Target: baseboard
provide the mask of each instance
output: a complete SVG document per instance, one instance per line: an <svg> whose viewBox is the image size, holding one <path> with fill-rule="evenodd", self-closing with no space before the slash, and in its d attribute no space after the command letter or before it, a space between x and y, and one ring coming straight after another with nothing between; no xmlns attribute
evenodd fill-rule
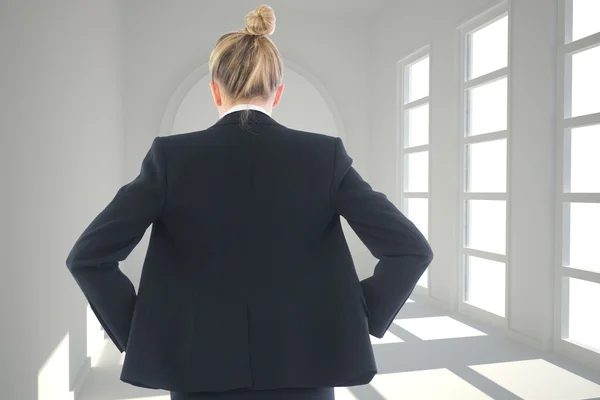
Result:
<svg viewBox="0 0 600 400"><path fill-rule="evenodd" d="M577 362L600 373L600 353L577 345L566 340L560 340L555 343L555 354L559 356L564 357Z"/></svg>
<svg viewBox="0 0 600 400"><path fill-rule="evenodd" d="M74 393L73 400L78 400L80 397L81 390L85 381L89 374L91 370L91 357L86 357L75 378L73 386L70 390Z"/></svg>
<svg viewBox="0 0 600 400"><path fill-rule="evenodd" d="M515 341L538 350L545 352L550 352L551 350L543 342L508 328L504 328L504 333L507 337Z"/></svg>
<svg viewBox="0 0 600 400"><path fill-rule="evenodd" d="M463 317L473 320L474 323L480 324L490 329L496 330L497 334L503 335L510 339L540 351L551 352L552 348L551 344L540 341L506 327L502 327L471 315L467 313L458 312ZM419 291L414 291L411 297L415 300L423 302L440 308L447 312L451 313L456 312L449 305L437 299L433 298L427 294Z"/></svg>

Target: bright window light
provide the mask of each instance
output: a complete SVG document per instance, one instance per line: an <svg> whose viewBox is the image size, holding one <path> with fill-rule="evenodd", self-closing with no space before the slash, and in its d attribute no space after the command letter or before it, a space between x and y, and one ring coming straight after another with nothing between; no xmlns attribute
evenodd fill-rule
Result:
<svg viewBox="0 0 600 400"><path fill-rule="evenodd" d="M407 131L406 132L406 147L410 147L424 145L428 144L429 140L429 104L425 104L408 110L406 112Z"/></svg>
<svg viewBox="0 0 600 400"><path fill-rule="evenodd" d="M469 42L468 50L469 60L467 67L468 75L468 79L472 79L508 66L508 15L496 21L472 33L468 36Z"/></svg>
<svg viewBox="0 0 600 400"><path fill-rule="evenodd" d="M505 278L506 268L504 263L503 263L476 257L466 256L465 281L465 301L474 306L503 317L505 316Z"/></svg>
<svg viewBox="0 0 600 400"><path fill-rule="evenodd" d="M428 198L406 198L405 201L406 212L406 216L410 219L426 238L428 237Z"/></svg>
<svg viewBox="0 0 600 400"><path fill-rule="evenodd" d="M600 71L600 45L593 48L577 53L572 56L572 91L571 116L573 117L600 112L600 74L597 72Z"/></svg>
<svg viewBox="0 0 600 400"><path fill-rule="evenodd" d="M403 319L395 319L394 323L407 331L423 340L432 340L449 339L470 337L485 336L486 334L478 330L447 316L442 316L438 317L430 317Z"/></svg>
<svg viewBox="0 0 600 400"><path fill-rule="evenodd" d="M407 179L405 182L405 189L409 192L428 192L429 153L425 150L424 152L412 153L406 154L406 166L408 174Z"/></svg>
<svg viewBox="0 0 600 400"><path fill-rule="evenodd" d="M565 73L559 80L559 86L564 87L564 96L558 98L564 105L562 116L571 128L564 131L564 152L557 154L564 164L562 190L566 193L579 193L580 198L567 195L561 205L562 217L561 231L562 237L561 264L578 271L563 269L560 290L556 293L558 300L557 304L561 310L562 335L558 338L600 354L600 318L596 308L600 300L600 285L593 276L600 272L600 254L598 248L600 233L600 203L596 197L600 190L600 159L598 150L600 146L600 124L596 121L600 111L600 47L600 0L564 0L565 9L560 10L560 19L565 21L565 43L572 41L580 42L571 46L562 46L561 53L565 54L563 62ZM569 395L582 398L599 397L600 391L596 390L593 395L580 394L576 391Z"/></svg>
<svg viewBox="0 0 600 400"><path fill-rule="evenodd" d="M407 95L404 102L407 103L429 96L429 55L421 60L414 63L406 67L407 69L407 78L408 88Z"/></svg>
<svg viewBox="0 0 600 400"><path fill-rule="evenodd" d="M572 40L574 41L591 35L600 32L600 1L596 0L573 0L573 19L572 23L573 29Z"/></svg>
<svg viewBox="0 0 600 400"><path fill-rule="evenodd" d="M596 193L600 192L600 158L598 155L600 148L600 124L571 129L570 180L570 192L591 193Z"/></svg>
<svg viewBox="0 0 600 400"><path fill-rule="evenodd" d="M506 192L506 186L507 182L506 178L507 158L507 139L484 142L467 145L466 151L467 157L467 170L466 183L468 192Z"/></svg>
<svg viewBox="0 0 600 400"><path fill-rule="evenodd" d="M426 288L428 288L428 269L427 269L420 278L417 283L417 285Z"/></svg>
<svg viewBox="0 0 600 400"><path fill-rule="evenodd" d="M447 369L440 369L384 374L380 374L376 375L370 384L380 395L382 399L388 400L409 399L449 399L447 398L466 400L490 400L488 396L472 385Z"/></svg>
<svg viewBox="0 0 600 400"><path fill-rule="evenodd" d="M569 267L596 271L600 271L600 253L598 249L600 234L600 203L571 203L567 206L567 210L570 214L569 259L566 263Z"/></svg>
<svg viewBox="0 0 600 400"><path fill-rule="evenodd" d="M465 52L461 58L462 80L460 109L464 126L462 145L462 168L460 193L463 218L460 228L462 236L460 253L461 257L461 276L463 292L460 297L464 303L503 317L505 312L506 267L503 258L497 256L507 255L507 219L508 185L507 181L509 129L508 95L509 85L509 49L510 45L509 12L505 9L501 15L492 15L485 20L475 21L461 27L463 44Z"/></svg>
<svg viewBox="0 0 600 400"><path fill-rule="evenodd" d="M466 247L478 250L499 254L505 254L506 248L506 201L502 200L468 200L466 203Z"/></svg>
<svg viewBox="0 0 600 400"><path fill-rule="evenodd" d="M470 366L470 368L523 399L554 399L558 400L595 398L600 396L600 385L592 382L544 360L542 359L527 360Z"/></svg>
<svg viewBox="0 0 600 400"><path fill-rule="evenodd" d="M600 353L600 315L597 310L600 303L600 284L568 277L569 291L569 306L568 339L577 343L583 345Z"/></svg>
<svg viewBox="0 0 600 400"><path fill-rule="evenodd" d="M467 97L468 105L467 134L471 136L499 131L503 131L507 129L507 77L468 90Z"/></svg>

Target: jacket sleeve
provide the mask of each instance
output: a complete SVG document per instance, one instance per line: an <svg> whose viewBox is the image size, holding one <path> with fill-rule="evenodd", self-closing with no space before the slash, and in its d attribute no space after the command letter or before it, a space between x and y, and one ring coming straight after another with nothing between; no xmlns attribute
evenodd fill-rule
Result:
<svg viewBox="0 0 600 400"><path fill-rule="evenodd" d="M113 199L99 215L94 219L77 240L67 258L66 265L88 301L97 318L112 341L122 353L126 350L132 316L137 296L132 281L119 269L119 262L125 260L142 238L149 225L153 223L160 215L166 200L166 174L165 161L162 151L160 137L156 137L143 161L139 175L132 181L120 188Z"/></svg>
<svg viewBox="0 0 600 400"><path fill-rule="evenodd" d="M376 265L372 276L360 281L369 312L369 334L381 339L392 323L395 317L414 289L419 279L433 259L432 249L423 235L409 219L401 213L395 205L382 193L374 190L359 174L352 166L353 159L348 155L341 139L336 137L335 142L333 179L331 189L331 200L334 211L343 216L373 256L379 260Z"/></svg>

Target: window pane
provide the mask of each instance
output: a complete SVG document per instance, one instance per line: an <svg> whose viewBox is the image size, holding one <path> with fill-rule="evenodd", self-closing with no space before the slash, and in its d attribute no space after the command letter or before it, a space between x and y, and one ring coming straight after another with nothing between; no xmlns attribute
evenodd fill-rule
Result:
<svg viewBox="0 0 600 400"><path fill-rule="evenodd" d="M429 140L429 104L425 104L425 105L407 110L406 115L406 147L410 147L424 145L428 144Z"/></svg>
<svg viewBox="0 0 600 400"><path fill-rule="evenodd" d="M569 250L570 257L566 265L576 268L596 271L600 271L600 253L598 250L600 234L600 203L571 203L569 208L570 214L570 223Z"/></svg>
<svg viewBox="0 0 600 400"><path fill-rule="evenodd" d="M600 72L600 45L591 49L577 53L572 56L572 92L571 115L572 117L590 114L600 112Z"/></svg>
<svg viewBox="0 0 600 400"><path fill-rule="evenodd" d="M600 284L595 283L572 278L568 278L569 286L569 305L568 338L579 343L594 349L600 352L600 313L598 313L598 304L600 304Z"/></svg>
<svg viewBox="0 0 600 400"><path fill-rule="evenodd" d="M572 37L573 41L586 37L595 33L600 32L600 1L596 0L573 0L573 19L572 23L573 27L573 33Z"/></svg>
<svg viewBox="0 0 600 400"><path fill-rule="evenodd" d="M420 99L429 95L429 55L423 59L411 65L407 66L407 76L408 90L405 103L411 102Z"/></svg>
<svg viewBox="0 0 600 400"><path fill-rule="evenodd" d="M428 192L428 165L429 161L428 158L429 154L426 150L425 152L411 153L406 155L406 161L407 175L406 173L407 180L405 183L405 190L409 192Z"/></svg>
<svg viewBox="0 0 600 400"><path fill-rule="evenodd" d="M507 130L507 77L498 80L469 90L467 96L468 106L467 133L471 136L498 131Z"/></svg>
<svg viewBox="0 0 600 400"><path fill-rule="evenodd" d="M471 256L466 256L467 261L465 272L465 301L470 304L487 311L505 317L505 264L498 262Z"/></svg>
<svg viewBox="0 0 600 400"><path fill-rule="evenodd" d="M416 226L427 239L428 235L428 199L418 198L405 198L406 206L406 215Z"/></svg>
<svg viewBox="0 0 600 400"><path fill-rule="evenodd" d="M417 283L419 286L426 288L428 287L428 270L427 268Z"/></svg>
<svg viewBox="0 0 600 400"><path fill-rule="evenodd" d="M469 35L469 45L468 52L469 56L468 71L468 79L472 79L505 67L508 65L508 15L499 20Z"/></svg>
<svg viewBox="0 0 600 400"><path fill-rule="evenodd" d="M600 158L598 155L600 148L600 125L595 125L572 129L571 132L571 153L570 158L571 162L570 189L571 192L589 193L596 193L600 192Z"/></svg>
<svg viewBox="0 0 600 400"><path fill-rule="evenodd" d="M506 232L506 203L502 200L468 200L466 210L466 246L473 249L500 254L505 254Z"/></svg>
<svg viewBox="0 0 600 400"><path fill-rule="evenodd" d="M472 192L506 192L507 145L507 139L498 140L467 145L467 191Z"/></svg>

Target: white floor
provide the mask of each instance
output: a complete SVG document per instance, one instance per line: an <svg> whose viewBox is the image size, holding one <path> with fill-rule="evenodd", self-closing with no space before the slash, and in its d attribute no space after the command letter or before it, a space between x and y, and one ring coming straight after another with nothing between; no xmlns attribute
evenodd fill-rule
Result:
<svg viewBox="0 0 600 400"><path fill-rule="evenodd" d="M600 399L600 374L568 360L527 347L505 338L471 322L458 315L450 315L433 306L418 301L405 304L384 339L372 339L377 360L379 373L369 385L346 388L336 388L336 400L414 400L429 399L433 400L454 399L458 400L481 399L583 400ZM113 344L109 342L102 358L84 384L80 400L171 400L168 392L138 388L119 381L122 359Z"/></svg>

